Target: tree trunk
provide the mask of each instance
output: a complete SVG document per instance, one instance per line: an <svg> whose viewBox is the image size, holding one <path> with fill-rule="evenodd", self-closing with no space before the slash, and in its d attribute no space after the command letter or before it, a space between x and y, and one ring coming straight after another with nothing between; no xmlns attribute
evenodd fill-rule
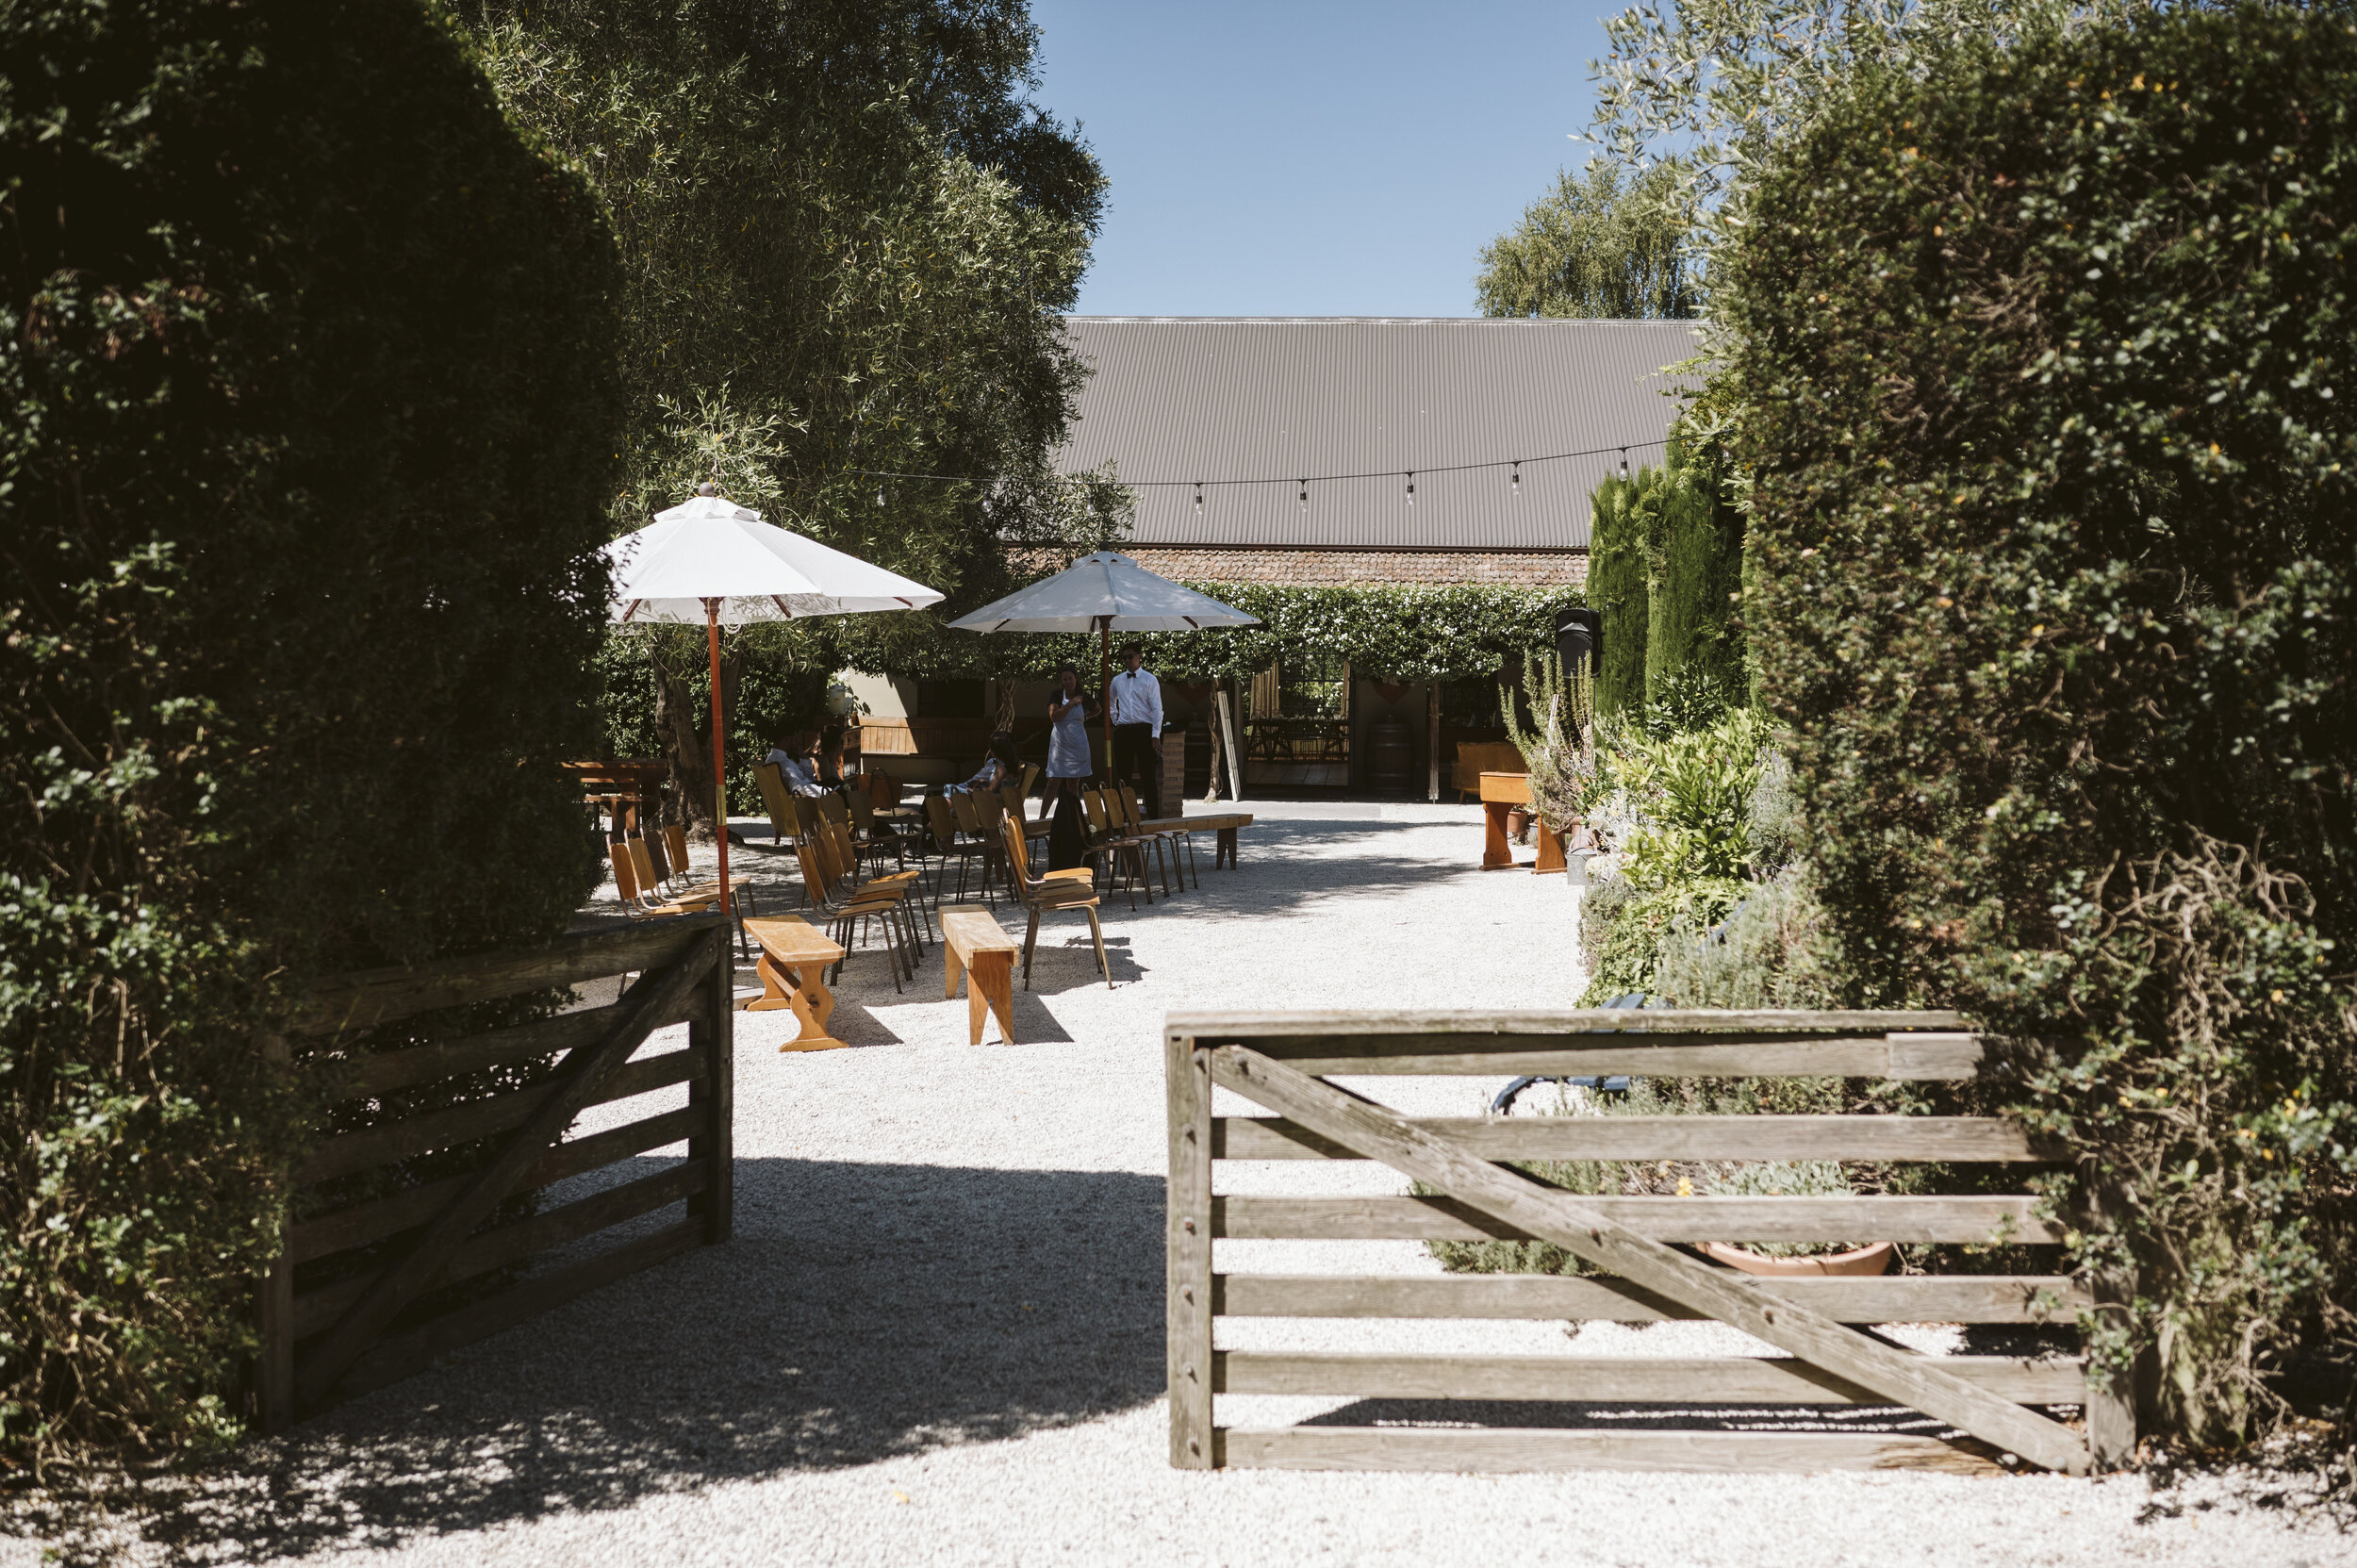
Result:
<svg viewBox="0 0 2357 1568"><path fill-rule="evenodd" d="M654 726L672 773L669 808L696 838L710 838L714 830L712 812L714 793L711 770L708 723L700 724L697 705L684 664L684 641L663 634L654 638L651 658L656 681ZM703 650L697 648L695 665L703 664Z"/></svg>

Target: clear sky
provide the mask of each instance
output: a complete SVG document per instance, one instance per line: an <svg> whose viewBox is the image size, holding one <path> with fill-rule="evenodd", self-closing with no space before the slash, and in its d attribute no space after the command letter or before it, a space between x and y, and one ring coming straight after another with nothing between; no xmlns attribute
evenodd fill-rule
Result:
<svg viewBox="0 0 2357 1568"><path fill-rule="evenodd" d="M1605 52L1601 18L1622 8L1580 0L1553 4L1327 0L1031 0L1042 32L1042 105L1066 121L1080 120L1111 181L1109 209L1079 305L1083 314L1470 316L1479 249L1594 149L1566 138L1587 127L1593 95L1586 63Z"/></svg>

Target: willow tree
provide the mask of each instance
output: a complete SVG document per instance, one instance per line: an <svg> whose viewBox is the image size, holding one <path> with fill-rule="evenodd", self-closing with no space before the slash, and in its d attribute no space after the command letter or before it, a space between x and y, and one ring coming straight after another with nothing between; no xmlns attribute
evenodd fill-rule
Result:
<svg viewBox="0 0 2357 1568"><path fill-rule="evenodd" d="M602 194L623 250L627 285L624 375L634 410L610 509L614 533L639 526L707 478L783 524L948 592L955 614L1009 586L1008 547L1104 533L1104 507L1079 505L1045 473L1083 371L1063 337L1102 205L1103 179L1083 142L1028 101L1037 33L1021 0L464 0L461 9L510 108L579 163ZM711 799L701 635L681 629L645 632L622 664L651 663L655 736L672 756L689 810ZM724 698L750 666L771 718L804 712L840 652L832 626L733 633L723 661ZM856 632L865 664L922 659L943 616L873 617ZM759 710L737 731L741 767L763 748Z"/></svg>
<svg viewBox="0 0 2357 1568"><path fill-rule="evenodd" d="M1676 168L1658 162L1633 177L1624 177L1623 166L1605 162L1581 174L1562 171L1556 190L1528 206L1516 227L1484 246L1476 284L1477 305L1486 317L1687 319L1699 314L1701 290L1685 248L1689 225Z"/></svg>

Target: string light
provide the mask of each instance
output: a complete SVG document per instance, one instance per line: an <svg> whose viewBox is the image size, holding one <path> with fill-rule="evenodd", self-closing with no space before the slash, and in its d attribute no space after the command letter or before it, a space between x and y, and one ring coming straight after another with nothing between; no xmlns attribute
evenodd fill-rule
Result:
<svg viewBox="0 0 2357 1568"><path fill-rule="evenodd" d="M1303 478L1297 482L1300 486L1299 494L1300 509L1306 513L1309 491L1307 479Z"/></svg>
<svg viewBox="0 0 2357 1568"><path fill-rule="evenodd" d="M1513 465L1510 479L1511 497L1519 500L1520 488L1519 470L1520 464L1518 459Z"/></svg>
<svg viewBox="0 0 2357 1568"><path fill-rule="evenodd" d="M1414 470L1407 470L1406 503L1411 508L1415 503Z"/></svg>
<svg viewBox="0 0 2357 1568"><path fill-rule="evenodd" d="M1195 487L1195 510L1198 520L1202 516L1203 508L1203 502L1202 486L1198 481Z"/></svg>
<svg viewBox="0 0 2357 1568"><path fill-rule="evenodd" d="M1400 470L1320 474L1288 480L1281 476L1239 476L1202 481L1154 479L1114 481L1129 489L1183 487L1195 490L1199 509L1203 489L1214 486L1248 486L1294 483L1299 492L1311 484L1380 479L1402 476ZM1442 466L1439 470L1409 470L1405 476L1412 483L1415 471L1460 472L1507 467L1511 470L1510 482L1518 484L1520 466L1619 454L1624 477L1627 451L1665 445L1660 438L1615 446L1553 454L1533 458L1491 460ZM899 470L847 470L848 474L864 477L895 478L954 484L989 484L990 476L958 475ZM1096 481L1093 475L1053 474L1047 476L1062 484L1088 484Z"/></svg>
<svg viewBox="0 0 2357 1568"><path fill-rule="evenodd" d="M879 484L876 493L876 503L879 508L883 507L886 503L884 488Z"/></svg>

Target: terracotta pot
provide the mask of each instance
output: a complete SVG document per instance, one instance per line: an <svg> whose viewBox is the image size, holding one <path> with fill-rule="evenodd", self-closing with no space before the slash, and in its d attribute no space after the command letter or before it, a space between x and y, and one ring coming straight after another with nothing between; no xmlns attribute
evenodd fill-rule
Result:
<svg viewBox="0 0 2357 1568"><path fill-rule="evenodd" d="M1527 832L1530 822L1530 816L1526 810L1517 807L1509 810L1507 815L1507 831L1518 843Z"/></svg>
<svg viewBox="0 0 2357 1568"><path fill-rule="evenodd" d="M1726 1244L1702 1243L1700 1250L1714 1260L1746 1273L1759 1276L1797 1278L1878 1276L1887 1272L1895 1256L1893 1244L1886 1242L1841 1253L1804 1257L1772 1257Z"/></svg>

